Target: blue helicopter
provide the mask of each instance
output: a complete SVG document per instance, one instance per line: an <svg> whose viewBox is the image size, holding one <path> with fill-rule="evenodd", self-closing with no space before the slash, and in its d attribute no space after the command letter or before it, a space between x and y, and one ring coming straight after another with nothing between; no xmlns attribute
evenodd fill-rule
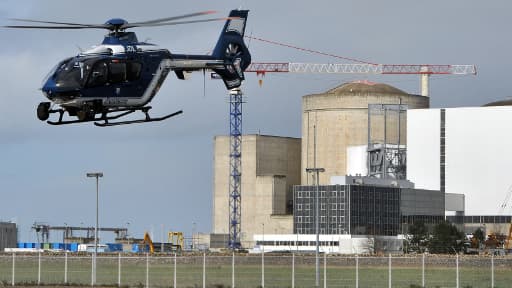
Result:
<svg viewBox="0 0 512 288"><path fill-rule="evenodd" d="M74 57L67 58L59 63L51 70L43 81L42 92L51 102L40 102L37 108L37 118L50 124L57 125L90 122L102 127L164 120L182 113L181 110L162 117L151 117L148 112L151 108L148 104L156 94L170 71L174 71L178 79L184 80L187 73L203 70L212 70L222 78L227 89L238 88L244 79L244 71L251 62L251 55L243 40L248 13L248 10L232 10L227 18L216 18L196 20L181 20L185 18L200 16L212 13L208 11L133 23L117 18L108 20L105 24L86 24L44 21L25 19L12 19L18 21L37 23L39 25L10 25L5 28L38 29L105 29L110 30L101 44ZM227 20L211 55L172 54L169 50L160 48L154 44L139 42L134 32L126 32L127 28L163 26L215 21ZM144 113L145 117L137 120L118 121L117 119L138 111ZM59 115L57 121L47 121L54 112ZM71 118L65 120L64 116L66 112Z"/></svg>

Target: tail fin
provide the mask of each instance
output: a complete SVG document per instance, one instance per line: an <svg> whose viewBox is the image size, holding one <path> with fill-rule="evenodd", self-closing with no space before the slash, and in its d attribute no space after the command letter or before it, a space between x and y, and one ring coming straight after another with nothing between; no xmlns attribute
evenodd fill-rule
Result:
<svg viewBox="0 0 512 288"><path fill-rule="evenodd" d="M239 87L244 79L244 75L243 71L251 64L251 56L243 38L248 14L249 10L232 10L229 15L230 19L227 20L212 55L215 58L223 61L223 68L212 69L222 77L227 89L231 89Z"/></svg>

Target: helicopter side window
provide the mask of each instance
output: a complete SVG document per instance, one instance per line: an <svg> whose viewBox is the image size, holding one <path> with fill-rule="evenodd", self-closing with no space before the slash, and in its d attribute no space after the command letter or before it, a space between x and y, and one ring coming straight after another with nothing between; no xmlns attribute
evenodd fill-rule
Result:
<svg viewBox="0 0 512 288"><path fill-rule="evenodd" d="M138 62L127 62L127 79L128 81L132 81L137 80L140 76L140 75L142 68L142 64Z"/></svg>
<svg viewBox="0 0 512 288"><path fill-rule="evenodd" d="M126 63L120 62L113 62L109 64L109 79L111 83L116 83L125 82L127 78L126 75Z"/></svg>
<svg viewBox="0 0 512 288"><path fill-rule="evenodd" d="M89 79L88 86L99 86L104 85L107 83L108 77L108 68L106 62L102 61L95 64L92 69L90 78Z"/></svg>

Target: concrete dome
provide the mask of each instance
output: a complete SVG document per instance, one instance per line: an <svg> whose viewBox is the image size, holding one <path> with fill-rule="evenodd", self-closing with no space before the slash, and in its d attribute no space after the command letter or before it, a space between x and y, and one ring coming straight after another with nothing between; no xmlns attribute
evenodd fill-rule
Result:
<svg viewBox="0 0 512 288"><path fill-rule="evenodd" d="M512 106L512 99L504 99L506 100L501 100L489 103L486 104L481 107L498 106Z"/></svg>
<svg viewBox="0 0 512 288"><path fill-rule="evenodd" d="M324 168L325 172L320 174L320 184L328 184L331 176L342 176L347 174L347 151L348 147L368 145L368 105L373 104L398 104L407 105L408 109L423 108L429 108L429 98L424 96L409 94L395 87L385 84L366 81L356 81L340 85L323 93L303 96L302 101L303 116L302 121L302 176L301 181L303 185L315 183L305 172L305 168L313 168L315 164L315 150L316 152L316 167ZM381 138L393 143L397 138L401 145L406 144L406 114L402 117L387 117L387 128L384 127L384 117L372 117L372 138L386 134L388 136ZM314 146L314 134L316 129L316 150ZM396 128L400 126L400 134Z"/></svg>
<svg viewBox="0 0 512 288"><path fill-rule="evenodd" d="M364 81L357 81L346 83L334 88L327 91L326 93L331 94L382 94L403 95L408 95L408 93L387 84L372 82L362 80Z"/></svg>

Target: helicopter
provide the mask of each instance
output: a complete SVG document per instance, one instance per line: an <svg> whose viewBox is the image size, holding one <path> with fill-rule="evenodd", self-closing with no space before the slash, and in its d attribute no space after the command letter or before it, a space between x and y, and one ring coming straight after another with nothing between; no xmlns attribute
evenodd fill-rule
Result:
<svg viewBox="0 0 512 288"><path fill-rule="evenodd" d="M160 117L151 117L149 111L152 107L148 105L157 93L170 71L174 72L178 79L184 80L189 72L211 70L221 77L228 90L239 87L244 79L244 71L251 62L251 55L243 40L248 13L248 10L232 10L227 18L215 18L183 21L182 19L210 14L215 12L207 11L132 23L120 18L113 18L102 24L87 24L20 19L11 20L35 23L39 25L8 25L3 28L34 29L109 29L101 44L79 54L60 61L43 80L42 92L49 101L40 103L37 108L37 118L53 125L59 125L89 122L101 127L159 121L181 114L182 110ZM215 21L226 20L225 24L211 55L173 54L168 50L151 43L139 42L135 33L126 31L130 28L141 27L153 27ZM120 121L116 120L138 111L145 113L142 119ZM51 114L58 114L58 119L54 121L48 120ZM64 118L66 113L69 117Z"/></svg>

